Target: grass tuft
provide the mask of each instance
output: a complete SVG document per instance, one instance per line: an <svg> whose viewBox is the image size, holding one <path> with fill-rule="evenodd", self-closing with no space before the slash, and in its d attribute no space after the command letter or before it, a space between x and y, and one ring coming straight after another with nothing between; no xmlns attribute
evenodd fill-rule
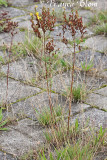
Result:
<svg viewBox="0 0 107 160"><path fill-rule="evenodd" d="M102 126L100 129L97 133L93 133L92 128L88 128L88 131L84 128L81 129L79 125L78 124L78 120L76 120L75 125L71 126L70 131L68 136L67 132L67 128L66 127L62 128L59 127L58 130L55 130L55 129L50 133L45 134L46 139L50 146L48 150L49 151L47 151L43 149L42 153L40 153L38 160L43 160L41 159L49 160L47 159L54 160L67 160L65 159L72 160L78 160L76 159L83 160L92 160L96 152L101 146L102 145L104 145L105 141L104 139L106 131L102 129Z"/></svg>
<svg viewBox="0 0 107 160"><path fill-rule="evenodd" d="M107 36L107 23L104 23L100 25L95 28L95 33L98 34L105 34L103 35Z"/></svg>
<svg viewBox="0 0 107 160"><path fill-rule="evenodd" d="M84 86L78 85L77 86L73 86L72 94L73 96L73 102L77 102L84 101L84 100L86 97L86 90ZM67 91L64 91L63 94L65 97L69 97L70 93L70 86L69 88L68 86Z"/></svg>
<svg viewBox="0 0 107 160"><path fill-rule="evenodd" d="M56 122L60 121L63 113L62 108L63 107L58 106L57 107L53 107L53 118L52 116L49 108L44 108L43 111L39 112L36 108L35 110L37 115L37 118L40 124L42 124L44 126L48 126L48 127L52 125L52 124L56 124Z"/></svg>

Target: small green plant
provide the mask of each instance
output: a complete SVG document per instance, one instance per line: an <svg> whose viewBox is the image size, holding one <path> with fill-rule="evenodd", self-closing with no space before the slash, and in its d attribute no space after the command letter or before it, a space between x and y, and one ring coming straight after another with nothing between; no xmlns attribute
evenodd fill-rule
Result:
<svg viewBox="0 0 107 160"><path fill-rule="evenodd" d="M62 107L58 106L57 107L53 107L53 113L54 119L52 118L49 108L43 108L45 109L40 112L36 109L35 110L37 114L37 118L39 122L40 123L44 126L51 126L52 124L56 124L56 122L60 121L62 116Z"/></svg>
<svg viewBox="0 0 107 160"><path fill-rule="evenodd" d="M0 0L0 7L3 6L7 7L8 6L8 2L5 0Z"/></svg>
<svg viewBox="0 0 107 160"><path fill-rule="evenodd" d="M95 28L95 33L98 34L105 34L103 35L107 36L107 23L102 23L104 24L99 25L96 27Z"/></svg>
<svg viewBox="0 0 107 160"><path fill-rule="evenodd" d="M55 75L57 71L58 73L59 71L59 73L70 69L70 63L69 65L68 61L61 57L61 53L59 52L56 53L58 54L53 56L52 65L53 73L55 70Z"/></svg>
<svg viewBox="0 0 107 160"><path fill-rule="evenodd" d="M9 129L3 127L6 125L7 121L5 120L6 121L1 120L3 119L2 108L0 108L0 131L5 131Z"/></svg>
<svg viewBox="0 0 107 160"><path fill-rule="evenodd" d="M86 91L85 86L79 85L75 86L73 86L72 93L72 97L73 95L72 100L74 102L80 102L85 100L86 96ZM70 93L70 87L68 87L66 92L65 90L63 93L63 94L65 97L69 97Z"/></svg>
<svg viewBox="0 0 107 160"><path fill-rule="evenodd" d="M81 66L83 71L87 71L86 72L90 70L93 66L94 65L92 60L87 64L84 60L83 64L81 61Z"/></svg>

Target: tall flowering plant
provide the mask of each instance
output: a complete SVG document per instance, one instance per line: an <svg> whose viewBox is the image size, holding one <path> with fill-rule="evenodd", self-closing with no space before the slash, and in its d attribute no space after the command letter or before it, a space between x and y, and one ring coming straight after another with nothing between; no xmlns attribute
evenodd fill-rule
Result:
<svg viewBox="0 0 107 160"><path fill-rule="evenodd" d="M40 15L38 11L37 13L37 6L35 6L35 13L30 13L31 19L31 25L36 36L41 39L43 40L43 58L45 66L45 76L47 83L47 88L49 100L49 104L52 117L53 115L52 111L53 109L51 98L51 84L50 80L52 75L51 74L51 61L52 55L53 57L56 53L55 50L55 46L53 42L53 39L51 39L48 41L46 41L46 32L49 32L54 31L54 27L56 20L55 13L54 15L54 11L53 9L52 14L49 9L50 8L46 9L45 7L42 8L42 12ZM41 28L42 32L41 34L40 30ZM36 23L33 21L36 20Z"/></svg>
<svg viewBox="0 0 107 160"><path fill-rule="evenodd" d="M7 66L8 64L7 73L7 82L6 97L6 104L4 105L7 105L8 89L8 83L9 71L9 67L11 52L13 43L13 39L14 37L17 33L16 29L18 26L18 22L14 22L11 20L9 15L7 14L10 12L5 12L5 11L1 13L0 16L0 32L4 32L9 33L11 38L10 44L9 48L6 44L6 48L8 53L9 60L8 58L8 62Z"/></svg>
<svg viewBox="0 0 107 160"><path fill-rule="evenodd" d="M68 20L67 18L65 10L63 12L63 20L64 22L62 26L63 35L62 42L66 44L66 45L68 44L68 40L65 36L66 29L68 32L69 30L69 32L72 37L73 41L72 46L73 44L73 53L72 62L71 75L72 75L70 88L69 103L69 107L68 122L68 134L69 132L69 128L70 120L71 112L72 96L73 85L74 79L75 62L76 58L76 48L77 46L79 50L81 49L80 44L80 43L84 41L84 34L86 33L85 28L87 27L83 26L83 24L82 17L79 17L77 10L76 12L73 12L70 14ZM80 36L79 40L78 38L77 40L76 36L79 32Z"/></svg>

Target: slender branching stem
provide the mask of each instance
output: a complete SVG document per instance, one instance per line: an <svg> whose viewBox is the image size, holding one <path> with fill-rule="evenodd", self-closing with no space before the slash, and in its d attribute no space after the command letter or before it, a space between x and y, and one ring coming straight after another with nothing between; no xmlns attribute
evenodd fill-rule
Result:
<svg viewBox="0 0 107 160"><path fill-rule="evenodd" d="M47 61L46 57L45 48L45 42L46 44L45 39L45 33L44 31L43 38L43 43L44 45L43 50L44 54L43 52L45 59L45 67L46 75L46 79L47 83L46 81L47 85L47 88L49 101L49 105L51 114L52 117L52 108L51 97L50 93L48 79L48 75L47 64L46 60Z"/></svg>
<svg viewBox="0 0 107 160"><path fill-rule="evenodd" d="M70 91L69 102L69 108L68 121L68 130L67 131L69 135L69 128L70 122L71 112L72 98L73 97L72 92L74 79L74 75L75 61L75 50L76 46L75 41L75 35L74 37L74 47L73 60L72 70L71 75L72 76L71 81Z"/></svg>

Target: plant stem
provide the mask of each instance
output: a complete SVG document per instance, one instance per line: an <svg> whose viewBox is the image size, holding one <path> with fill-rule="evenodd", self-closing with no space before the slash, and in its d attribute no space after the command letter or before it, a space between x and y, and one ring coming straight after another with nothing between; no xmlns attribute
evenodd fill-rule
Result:
<svg viewBox="0 0 107 160"><path fill-rule="evenodd" d="M75 39L75 35L74 37L74 48L73 59L73 63L71 77L72 75L71 84L70 90L69 103L69 108L68 121L68 128L67 132L69 135L69 130L70 120L71 112L72 98L72 92L74 79L74 74L75 60L75 50L76 46Z"/></svg>
<svg viewBox="0 0 107 160"><path fill-rule="evenodd" d="M45 46L45 32L43 35L43 41L44 47L43 48L43 52L45 59L45 66L46 76L47 86L48 96L49 100L49 104L51 115L52 117L52 108L51 97L49 87L48 81L48 77L47 64L46 59Z"/></svg>
<svg viewBox="0 0 107 160"><path fill-rule="evenodd" d="M8 50L9 56L8 64L7 73L7 83L6 96L6 104L7 106L7 102L8 92L8 81L9 77L8 79L9 75L9 68L10 58L10 54L13 42L13 36L12 34L11 41L9 51Z"/></svg>

